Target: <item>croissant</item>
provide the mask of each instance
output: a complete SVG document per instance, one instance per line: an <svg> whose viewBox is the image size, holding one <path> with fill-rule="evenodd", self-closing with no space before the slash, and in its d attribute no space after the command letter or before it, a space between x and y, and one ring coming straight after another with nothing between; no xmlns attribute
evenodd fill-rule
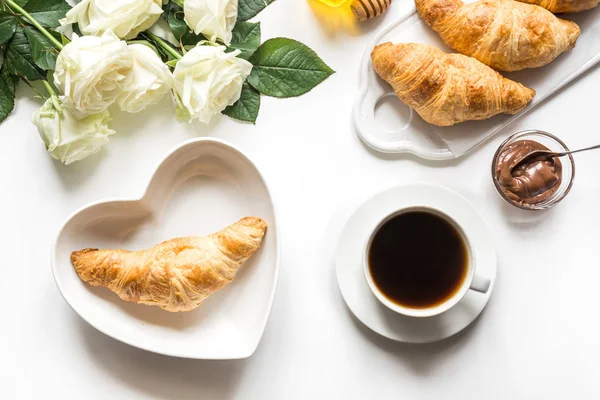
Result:
<svg viewBox="0 0 600 400"><path fill-rule="evenodd" d="M500 113L514 114L524 109L535 94L535 91L503 77L497 72L473 58L458 54L447 54L436 48L427 45L411 43L393 45L389 42L375 47L371 54L374 69L380 77L390 84L400 99L415 110L425 121L438 126L448 126L467 120L482 120Z"/></svg>
<svg viewBox="0 0 600 400"><path fill-rule="evenodd" d="M465 5L461 0L415 0L416 7L421 18L438 33L445 43L462 54L469 55L498 70L505 71L514 71L546 65L565 51L573 47L580 33L580 29L574 22L559 19L547 10L537 6L509 0L484 0Z"/></svg>
<svg viewBox="0 0 600 400"><path fill-rule="evenodd" d="M542 7L548 10L553 13L574 13L583 11L591 9L596 7L600 2L600 0L517 0L525 3L534 4Z"/></svg>
<svg viewBox="0 0 600 400"><path fill-rule="evenodd" d="M155 246L148 250L140 251L84 249L72 253L71 260L77 273L82 280L94 286L107 287L125 301L157 306L171 312L190 311L197 307L210 295L232 281L241 265L259 248L267 227L265 221L255 217L247 217L234 224L206 237L186 237L169 240Z"/></svg>

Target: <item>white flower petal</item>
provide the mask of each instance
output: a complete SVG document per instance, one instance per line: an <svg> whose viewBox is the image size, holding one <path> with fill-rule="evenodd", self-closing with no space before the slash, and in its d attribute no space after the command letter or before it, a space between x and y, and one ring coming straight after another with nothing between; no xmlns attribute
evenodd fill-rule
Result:
<svg viewBox="0 0 600 400"><path fill-rule="evenodd" d="M232 37L232 31L237 19L238 7L238 0L185 0L184 5L184 20L192 29L197 34L202 34L210 40L214 42L218 39L228 45L230 44Z"/></svg>
<svg viewBox="0 0 600 400"><path fill-rule="evenodd" d="M132 54L134 60L134 64L131 70L129 79L117 99L117 103L122 110L127 112L134 113L140 112L149 105L157 103L167 94L172 87L173 81L172 75L169 68L152 49L143 44L130 44L129 48Z"/></svg>
<svg viewBox="0 0 600 400"><path fill-rule="evenodd" d="M88 36L79 37L74 36L72 42L66 45L57 58L54 80L56 86L61 90L64 95L62 99L70 108L74 117L79 119L91 114L97 114L107 109L111 104L115 102L121 91L131 78L130 73L133 63L133 57L126 43L118 39L112 32L108 31L100 37Z"/></svg>
<svg viewBox="0 0 600 400"><path fill-rule="evenodd" d="M109 141L108 137L116 132L108 127L111 120L109 113L105 111L79 119L74 118L69 109L60 103L59 98L53 97L46 101L44 105L33 114L32 121L36 126L51 156L67 165L73 162L81 160L98 151Z"/></svg>
<svg viewBox="0 0 600 400"><path fill-rule="evenodd" d="M113 31L119 38L126 39L131 39L135 37L141 32L149 28L158 20L162 12L162 0L83 0L71 9L66 15L64 19L60 21L62 25L77 23L82 33L86 35L91 35L98 36L107 31Z"/></svg>
<svg viewBox="0 0 600 400"><path fill-rule="evenodd" d="M229 53L225 53L225 47L217 45L199 45L187 52L181 60L177 63L173 74L174 80L174 88L178 110L177 115L180 120L184 117L190 121L197 119L205 123L209 123L212 117L224 110L227 106L235 103L240 98L242 86L252 69L252 64L245 60L235 57L239 54L239 50Z"/></svg>

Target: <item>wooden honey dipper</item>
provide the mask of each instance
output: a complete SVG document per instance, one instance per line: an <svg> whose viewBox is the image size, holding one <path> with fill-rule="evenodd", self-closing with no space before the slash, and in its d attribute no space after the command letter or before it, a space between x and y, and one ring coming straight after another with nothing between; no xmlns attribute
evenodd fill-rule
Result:
<svg viewBox="0 0 600 400"><path fill-rule="evenodd" d="M356 18L360 21L364 21L378 16L388 9L392 1L393 0L354 0L351 4L351 9Z"/></svg>

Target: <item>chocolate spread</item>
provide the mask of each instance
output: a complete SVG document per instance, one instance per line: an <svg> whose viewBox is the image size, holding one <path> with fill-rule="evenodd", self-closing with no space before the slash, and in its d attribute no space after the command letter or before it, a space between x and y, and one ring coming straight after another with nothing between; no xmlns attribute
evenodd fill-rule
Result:
<svg viewBox="0 0 600 400"><path fill-rule="evenodd" d="M546 146L532 140L521 140L505 145L497 159L495 167L495 177L501 189L505 196L516 203L534 205L549 199L558 189L562 179L562 164L558 158L545 159L541 158L532 158L519 165L522 160L534 150L549 150Z"/></svg>

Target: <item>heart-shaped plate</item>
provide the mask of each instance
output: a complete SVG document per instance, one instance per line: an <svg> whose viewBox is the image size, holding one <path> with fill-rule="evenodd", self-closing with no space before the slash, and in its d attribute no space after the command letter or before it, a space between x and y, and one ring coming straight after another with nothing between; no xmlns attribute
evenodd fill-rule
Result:
<svg viewBox="0 0 600 400"><path fill-rule="evenodd" d="M225 142L217 139L202 138L185 142L173 150L162 162L152 177L144 195L138 199L110 199L85 206L70 216L60 231L52 249L52 267L57 286L67 303L86 321L100 331L127 344L150 351L173 356L201 359L237 359L249 357L255 350L263 333L273 301L278 279L279 242L274 205L267 184L256 166L241 152ZM268 230L261 247L241 269L233 282L211 296L195 310L185 313L171 313L155 307L125 302L108 289L89 285L80 280L69 259L72 251L90 247L135 250L145 249L168 239L184 236L203 236L219 230L237 221L244 216L258 216L267 222Z"/></svg>

